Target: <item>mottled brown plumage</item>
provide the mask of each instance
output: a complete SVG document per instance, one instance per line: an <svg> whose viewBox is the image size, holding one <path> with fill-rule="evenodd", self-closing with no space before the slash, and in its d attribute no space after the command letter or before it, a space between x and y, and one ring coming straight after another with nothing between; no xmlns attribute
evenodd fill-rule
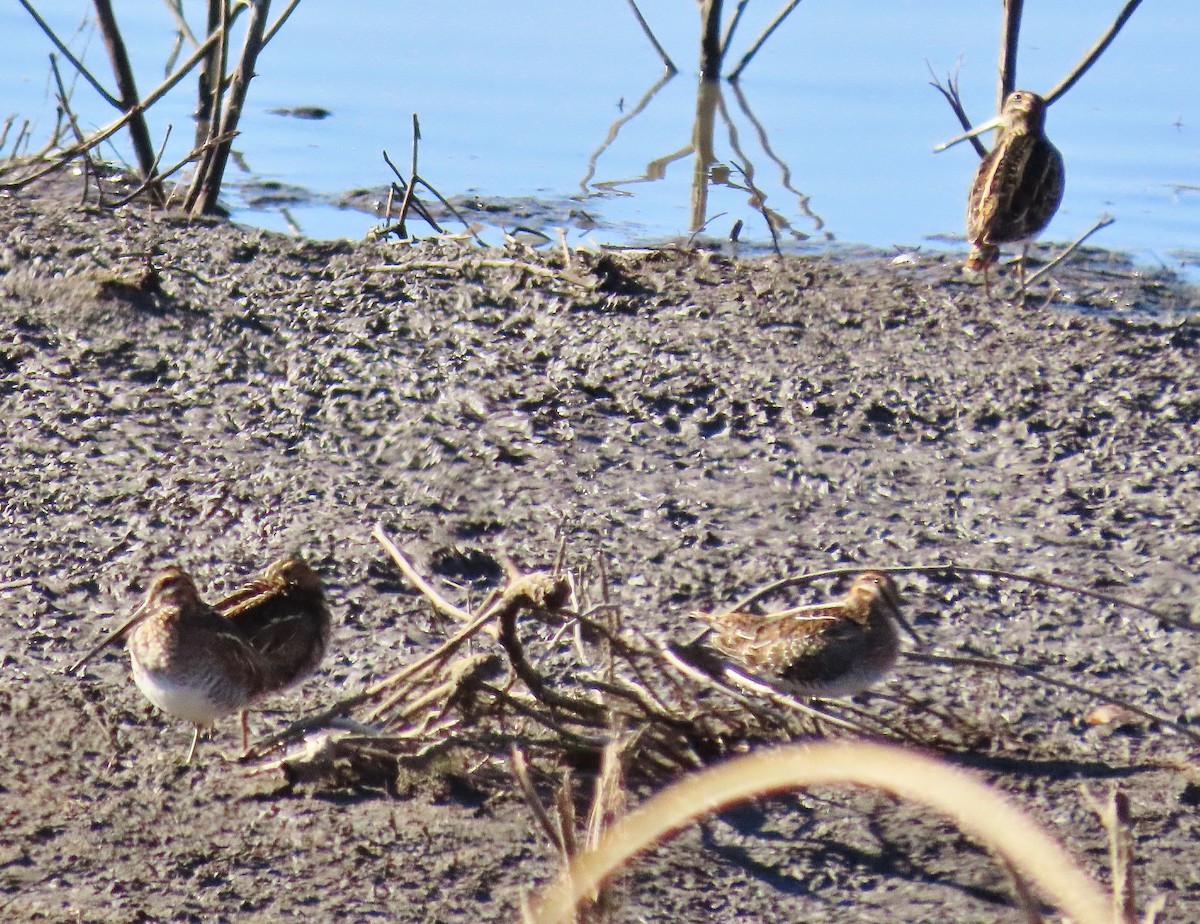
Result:
<svg viewBox="0 0 1200 924"><path fill-rule="evenodd" d="M145 601L127 621L69 669L72 674L106 646L119 639L127 638L135 683L150 702L167 713L194 723L196 727L185 763L192 759L201 728L210 728L216 719L240 710L265 691L263 658L249 643L240 630L202 600L192 578L173 565L163 570L151 585Z"/></svg>
<svg viewBox="0 0 1200 924"><path fill-rule="evenodd" d="M1058 209L1064 190L1064 168L1061 154L1047 138L1044 131L1046 103L1040 96L1028 91L1016 91L1008 95L999 118L986 124L1001 129L994 146L977 168L970 191L967 213L967 235L972 247L966 263L966 269L985 272L996 259L1000 244L1029 240L1044 230ZM967 135L987 130L982 126Z"/></svg>
<svg viewBox="0 0 1200 924"><path fill-rule="evenodd" d="M764 615L736 611L723 614L693 613L712 625L711 645L753 673L778 682L801 695L820 698L834 698L852 695L874 684L890 671L900 647L893 619L908 628L898 610L900 599L894 580L883 572L866 572L858 576L843 599L834 603L802 606Z"/></svg>
<svg viewBox="0 0 1200 924"><path fill-rule="evenodd" d="M297 557L286 557L272 563L261 576L216 604L216 609L235 625L262 658L265 691L278 691L293 685L314 671L323 659L330 640L331 620L321 581L305 561Z"/></svg>
<svg viewBox="0 0 1200 924"><path fill-rule="evenodd" d="M127 638L136 685L153 704L167 713L195 723L196 729L185 763L193 756L200 729L210 727L217 718L243 710L243 738L246 733L244 708L261 697L288 687L313 671L324 656L330 638L330 618L320 580L303 560L291 556L272 563L262 575L213 607L202 600L192 578L177 566L168 567L154 579L146 599L125 624L105 638L67 671L73 674L110 643Z"/></svg>

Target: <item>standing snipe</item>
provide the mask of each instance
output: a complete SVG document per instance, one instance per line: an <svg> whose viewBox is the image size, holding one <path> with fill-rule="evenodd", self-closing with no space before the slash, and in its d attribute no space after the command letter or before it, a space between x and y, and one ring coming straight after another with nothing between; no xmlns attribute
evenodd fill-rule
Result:
<svg viewBox="0 0 1200 924"><path fill-rule="evenodd" d="M176 566L167 568L154 580L146 600L123 626L105 638L67 671L73 674L110 643L127 638L136 684L153 704L164 711L197 725L185 763L191 760L201 728L210 727L218 717L242 711L243 745L246 737L245 707L263 696L284 689L313 671L324 656L330 638L330 618L320 580L303 560L291 556L272 563L262 575L213 607L202 601L192 578Z"/></svg>
<svg viewBox="0 0 1200 924"><path fill-rule="evenodd" d="M303 559L293 556L274 561L257 580L252 581L216 604L216 609L233 623L262 658L264 671L264 691L271 692L285 689L312 673L323 659L330 640L331 620L322 585L318 577Z"/></svg>
<svg viewBox="0 0 1200 924"><path fill-rule="evenodd" d="M999 245L1018 241L1024 244L1044 230L1058 209L1063 196L1065 172L1061 154L1045 135L1046 102L1042 97L1029 91L1019 90L1008 95L1000 115L943 145L939 149L994 128L1001 129L994 146L976 169L969 196L967 214L967 235L972 248L965 265L967 270L984 272L985 289L990 297L988 270L997 257ZM1024 263L1023 259L1019 269L1024 280Z"/></svg>
<svg viewBox="0 0 1200 924"><path fill-rule="evenodd" d="M233 624L201 599L192 577L174 565L162 571L152 583L145 601L123 625L67 670L72 674L108 645L127 636L135 683L150 702L163 711L193 723L196 727L184 764L191 761L201 729L210 727L216 719L240 710L264 691L262 657Z"/></svg>
<svg viewBox="0 0 1200 924"><path fill-rule="evenodd" d="M860 692L886 676L896 660L900 642L892 619L913 634L898 610L900 599L894 580L886 573L871 571L857 576L844 599L832 603L798 607L767 614L736 612L721 614L693 613L712 625L714 647L755 674L778 681L801 696L819 698L840 698Z"/></svg>

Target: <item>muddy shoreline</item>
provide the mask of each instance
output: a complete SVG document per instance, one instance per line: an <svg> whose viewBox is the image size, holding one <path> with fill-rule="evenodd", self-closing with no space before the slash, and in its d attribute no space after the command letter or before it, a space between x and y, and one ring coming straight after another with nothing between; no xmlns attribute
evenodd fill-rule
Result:
<svg viewBox="0 0 1200 924"><path fill-rule="evenodd" d="M644 631L676 633L689 610L721 603L785 574L824 567L949 562L1043 574L1134 599L1179 620L1193 619L1200 566L1200 300L1195 289L1143 274L1100 252L1060 274L1057 305L989 303L949 256L840 261L825 257L744 260L701 250L574 255L482 251L452 243L306 243L221 222L59 205L0 198L0 402L8 444L0 459L0 597L7 615L0 638L0 910L10 920L286 920L294 917L458 921L512 919L520 892L553 874L553 860L523 805L504 792L428 781L403 794L284 788L281 778L222 763L216 752L236 745L228 727L183 771L176 764L190 732L144 704L116 651L76 681L59 673L117 615L137 604L153 571L177 561L215 598L279 555L300 548L325 581L337 622L333 651L315 677L255 719L261 728L334 701L405 658L431 649L444 632L369 537L380 521L428 566L465 549L545 568L565 536L569 558L605 557L615 598ZM868 794L820 792L726 814L642 861L623 884L620 920L649 920L1020 921L1005 873L945 823ZM906 662L864 707L903 711L927 701L991 730L995 750L962 758L1028 808L1104 878L1106 836L1078 791L1119 782L1132 798L1139 896L1166 895L1165 922L1200 917L1194 745L1153 723L1087 726L1088 699L1014 678ZM906 614L938 650L1032 661L1191 726L1199 722L1195 634L1141 613L1008 582L905 579Z"/></svg>

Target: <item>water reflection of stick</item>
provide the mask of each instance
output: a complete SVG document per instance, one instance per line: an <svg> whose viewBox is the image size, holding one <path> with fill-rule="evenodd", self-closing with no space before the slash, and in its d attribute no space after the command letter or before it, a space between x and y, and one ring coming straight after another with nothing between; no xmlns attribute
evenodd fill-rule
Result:
<svg viewBox="0 0 1200 924"><path fill-rule="evenodd" d="M730 117L722 93L718 99L719 112L728 132L731 150L744 161L744 166L733 159L730 162L743 178L744 185L741 189L749 194L748 204L763 217L772 239L774 249L777 255L781 254L778 238L777 225L792 230L790 225L782 215L766 206L768 195L755 184L753 163L741 146L735 125ZM736 183L725 181L732 188L738 188Z"/></svg>
<svg viewBox="0 0 1200 924"><path fill-rule="evenodd" d="M716 161L713 145L714 116L718 100L721 94L719 82L702 78L698 83L695 118L692 135L692 147L694 151L693 177L691 203L690 229L694 231L705 225L708 197L709 170Z"/></svg>
<svg viewBox="0 0 1200 924"><path fill-rule="evenodd" d="M755 130L760 146L772 162L776 164L780 172L780 182L783 187L797 197L797 205L801 213L812 222L814 232L822 232L826 226L824 220L811 209L809 196L800 191L792 184L790 166L773 151L765 128L752 111L739 83L733 83L732 88L740 109ZM795 230L789 223L787 229L797 236L804 234Z"/></svg>
<svg viewBox="0 0 1200 924"><path fill-rule="evenodd" d="M624 125L640 115L654 97L674 75L674 71L668 69L643 96L632 110L613 122L603 143L593 152L588 161L588 171L580 182L581 189L585 194L589 192L589 185L596 172L598 159L615 141Z"/></svg>

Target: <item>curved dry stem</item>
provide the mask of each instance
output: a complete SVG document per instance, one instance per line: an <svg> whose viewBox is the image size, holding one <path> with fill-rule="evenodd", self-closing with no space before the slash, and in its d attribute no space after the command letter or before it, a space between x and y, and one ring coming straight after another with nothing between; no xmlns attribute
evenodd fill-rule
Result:
<svg viewBox="0 0 1200 924"><path fill-rule="evenodd" d="M1061 82L1045 95L1046 104L1051 105L1074 85L1104 52L1143 0L1127 0L1126 4L1114 19L1107 30L1085 54L1083 58Z"/></svg>
<svg viewBox="0 0 1200 924"><path fill-rule="evenodd" d="M574 859L566 876L547 887L540 896L531 919L538 924L566 921L580 900L593 893L634 856L702 816L762 795L817 785L864 785L925 805L949 816L960 829L978 839L1078 924L1110 924L1113 920L1109 899L1095 881L1082 870L1066 849L1009 799L963 770L898 747L863 743L820 743L782 747L755 753L689 776L658 794L610 828L596 848Z"/></svg>
<svg viewBox="0 0 1200 924"><path fill-rule="evenodd" d="M965 566L947 562L943 564L904 566L846 566L814 572L791 575L761 587L738 600L724 611L729 612L744 610L767 596L792 587L805 586L817 580L855 576L866 570L878 571L890 574L934 574L975 575L1015 581L1063 591L1109 604L1131 608L1157 618L1163 625L1175 628L1188 628L1154 608L1122 597L1064 582L1029 574L1024 574L1010 570Z"/></svg>
<svg viewBox="0 0 1200 924"><path fill-rule="evenodd" d="M467 623L472 621L472 614L449 602L419 574L399 546L389 537L381 523L376 523L370 535L381 545L404 575L419 593L425 596L437 610L461 622Z"/></svg>

